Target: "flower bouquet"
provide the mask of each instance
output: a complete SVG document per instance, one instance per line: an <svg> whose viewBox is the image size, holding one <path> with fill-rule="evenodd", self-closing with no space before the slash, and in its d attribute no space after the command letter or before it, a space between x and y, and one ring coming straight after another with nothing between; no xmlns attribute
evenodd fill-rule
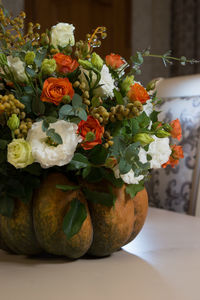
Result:
<svg viewBox="0 0 200 300"><path fill-rule="evenodd" d="M144 186L151 169L176 165L183 156L181 146L170 145L169 137L181 139L181 129L179 120L175 120L168 124L158 120L159 112L154 109L158 100L153 90L156 85L152 82L145 88L133 76L139 72L145 56L152 56L149 49L137 53L127 61L118 54L109 54L103 59L94 50L106 36L106 29L100 26L91 34L87 34L85 41L74 42L74 26L66 23L59 23L42 34L38 34L39 24L29 23L27 33L23 34L25 13L21 13L18 17L12 19L2 7L0 13L1 26L0 31L0 194L0 248L16 253L36 255L42 252L76 258L88 253L95 256L106 256L119 249L134 238L143 226L147 210L147 196ZM174 58L165 53L161 58L166 62L171 62ZM181 57L180 63L194 62Z"/></svg>

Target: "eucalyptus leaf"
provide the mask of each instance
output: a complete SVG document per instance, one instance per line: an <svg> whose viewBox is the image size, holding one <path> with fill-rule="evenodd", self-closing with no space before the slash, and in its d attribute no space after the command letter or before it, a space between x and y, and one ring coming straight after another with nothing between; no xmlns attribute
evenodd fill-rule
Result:
<svg viewBox="0 0 200 300"><path fill-rule="evenodd" d="M119 170L120 174L124 174L128 173L131 169L132 168L131 164L130 164L122 157L119 162Z"/></svg>
<svg viewBox="0 0 200 300"><path fill-rule="evenodd" d="M82 120L86 121L87 119L87 114L85 110L81 107L79 107L75 109L75 115L81 119Z"/></svg>
<svg viewBox="0 0 200 300"><path fill-rule="evenodd" d="M75 113L73 107L71 105L65 104L67 105L64 105L60 108L59 113L59 118L62 119L63 119L68 116L74 116Z"/></svg>
<svg viewBox="0 0 200 300"><path fill-rule="evenodd" d="M56 144L63 144L63 142L61 137L57 132L56 134L55 129L51 128L52 129L48 129L46 132L46 135Z"/></svg>
<svg viewBox="0 0 200 300"><path fill-rule="evenodd" d="M74 109L78 108L82 106L82 100L81 96L75 93L73 98L72 101L72 105Z"/></svg>
<svg viewBox="0 0 200 300"><path fill-rule="evenodd" d="M86 208L84 204L80 202L80 200L76 198L75 198L71 201L70 206L70 208L66 215L65 216L63 222L63 230L67 237L67 239L70 239L71 238L80 231L81 228L83 223L87 217L87 212Z"/></svg>

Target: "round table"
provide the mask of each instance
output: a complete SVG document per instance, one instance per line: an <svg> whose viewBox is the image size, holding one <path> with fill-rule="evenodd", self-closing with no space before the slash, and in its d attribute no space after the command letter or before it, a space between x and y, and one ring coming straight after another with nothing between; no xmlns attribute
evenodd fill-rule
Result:
<svg viewBox="0 0 200 300"><path fill-rule="evenodd" d="M0 250L0 299L5 300L88 300L122 300L132 299L143 300L200 300L200 218L188 216L153 208L150 208L146 222L142 231L136 239L121 250L106 258L98 259L85 258L73 261L69 261L65 259L57 258L52 259L46 258L27 258L23 256L12 255Z"/></svg>

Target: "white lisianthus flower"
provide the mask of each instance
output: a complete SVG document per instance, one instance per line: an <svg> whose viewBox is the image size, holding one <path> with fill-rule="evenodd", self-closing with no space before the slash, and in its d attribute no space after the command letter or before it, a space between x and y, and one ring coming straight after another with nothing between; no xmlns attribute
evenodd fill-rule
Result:
<svg viewBox="0 0 200 300"><path fill-rule="evenodd" d="M140 175L136 177L133 170L131 169L128 173L124 174L120 174L118 165L113 168L114 174L117 179L120 178L127 184L137 184L145 177L142 175Z"/></svg>
<svg viewBox="0 0 200 300"><path fill-rule="evenodd" d="M59 23L51 28L51 44L56 48L59 46L64 48L65 47L68 45L74 46L75 42L74 33L75 28L72 24L64 23Z"/></svg>
<svg viewBox="0 0 200 300"><path fill-rule="evenodd" d="M99 83L100 87L94 90L94 95L102 97L112 97L114 96L113 89L116 88L114 84L114 80L111 75L109 71L109 68L104 64L101 70L100 75L101 73L101 78ZM89 78L89 71L82 68L81 69L81 73L79 77L81 81L85 83L87 88L89 88L88 85L88 83L84 74L85 73ZM96 76L96 75L93 71L92 73L92 81L91 85L94 85L97 77Z"/></svg>
<svg viewBox="0 0 200 300"><path fill-rule="evenodd" d="M166 163L168 160L171 153L171 149L169 145L169 139L168 137L164 138L159 138L154 135L152 136L154 140L149 146L149 148L147 152L142 148L140 148L139 155L139 159L142 163L146 163L147 161L147 154L149 154L152 158L153 159L149 161L150 163L150 168L154 169L161 168L162 164Z"/></svg>
<svg viewBox="0 0 200 300"><path fill-rule="evenodd" d="M8 56L7 59L8 65L14 76L17 81L21 82L25 82L27 81L27 77L25 73L25 63L21 61L19 57Z"/></svg>
<svg viewBox="0 0 200 300"><path fill-rule="evenodd" d="M153 111L153 103L152 105L151 100L147 100L145 105L143 105L143 110L146 114L147 116L151 116L150 115Z"/></svg>
<svg viewBox="0 0 200 300"><path fill-rule="evenodd" d="M62 166L68 164L72 159L78 143L82 141L82 138L77 135L77 131L78 127L76 124L64 121L65 120L60 120L56 122L51 124L50 124L49 128L55 129L55 132L61 136L63 143L56 146L52 146L46 142L47 137L45 132L43 132L42 127L42 121L34 123L29 131L28 130L27 140L30 144L32 148L32 154L35 161L39 163L44 168L48 168L54 166Z"/></svg>

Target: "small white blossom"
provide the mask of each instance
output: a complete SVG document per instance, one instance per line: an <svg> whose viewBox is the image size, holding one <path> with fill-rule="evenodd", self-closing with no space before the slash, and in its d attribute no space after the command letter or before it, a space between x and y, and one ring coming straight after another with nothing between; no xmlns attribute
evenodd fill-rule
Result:
<svg viewBox="0 0 200 300"><path fill-rule="evenodd" d="M151 100L147 100L145 105L143 105L143 110L146 114L147 116L151 116L150 115L153 111L153 103L152 105Z"/></svg>
<svg viewBox="0 0 200 300"><path fill-rule="evenodd" d="M142 163L146 163L147 161L147 154L149 154L152 158L152 160L150 160L150 168L154 169L161 168L162 164L166 163L168 160L171 153L171 149L169 145L169 139L168 137L164 138L159 138L154 135L152 136L154 139L154 140L149 146L149 148L147 152L142 148L140 148L139 155L139 159Z"/></svg>
<svg viewBox="0 0 200 300"><path fill-rule="evenodd" d="M76 134L78 127L76 124L68 122L61 120L57 121L57 122L50 124L49 128L54 128L56 133L57 133L61 136L63 143L56 146L52 146L47 143L46 140L47 137L45 132L43 132L42 127L42 121L34 123L31 128L28 132L27 140L30 144L32 148L32 154L35 162L40 163L43 168L48 168L54 166L62 166L68 164L72 159L78 143L83 140Z"/></svg>
<svg viewBox="0 0 200 300"><path fill-rule="evenodd" d="M104 64L101 70L101 74L100 72L101 78L99 84L100 85L102 85L94 90L94 95L102 97L113 97L114 95L113 91L115 87L114 82L114 80L109 72L109 68ZM87 88L88 88L88 83L84 74L85 73L89 78L89 71L82 68L81 69L80 80L85 83ZM92 73L92 80L91 84L92 86L94 85L97 78L95 73L93 71Z"/></svg>
<svg viewBox="0 0 200 300"><path fill-rule="evenodd" d="M21 61L19 57L8 56L7 59L8 65L10 69L13 74L15 79L20 82L25 82L27 81L27 77L25 73L25 63Z"/></svg>
<svg viewBox="0 0 200 300"><path fill-rule="evenodd" d="M118 165L116 166L115 166L113 170L114 172L114 174L117 179L121 177L122 180L127 184L137 184L145 177L142 175L140 175L136 177L133 170L131 169L128 173L124 174L120 174Z"/></svg>
<svg viewBox="0 0 200 300"><path fill-rule="evenodd" d="M51 28L51 44L56 48L59 46L64 48L65 47L68 45L74 46L75 43L74 34L75 27L71 24L65 23L59 23Z"/></svg>

